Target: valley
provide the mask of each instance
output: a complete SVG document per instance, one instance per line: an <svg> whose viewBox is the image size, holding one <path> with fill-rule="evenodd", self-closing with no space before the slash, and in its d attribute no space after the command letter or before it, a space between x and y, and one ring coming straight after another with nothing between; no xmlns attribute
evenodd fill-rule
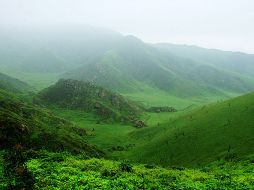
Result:
<svg viewBox="0 0 254 190"><path fill-rule="evenodd" d="M35 31L20 31L18 37L5 28L0 33L0 75L0 189L149 189L254 189L254 145L254 118L254 55L248 54L208 49L190 46L167 44L148 44L133 36L127 36L111 31L87 27L76 29L67 29L63 26L39 33ZM61 28L66 33L58 33Z"/></svg>

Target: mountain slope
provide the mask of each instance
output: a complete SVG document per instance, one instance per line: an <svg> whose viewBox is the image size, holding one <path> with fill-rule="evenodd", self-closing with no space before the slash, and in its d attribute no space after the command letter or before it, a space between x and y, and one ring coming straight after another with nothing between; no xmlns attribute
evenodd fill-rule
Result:
<svg viewBox="0 0 254 190"><path fill-rule="evenodd" d="M10 91L16 93L23 93L28 91L32 89L29 85L24 82L21 81L17 79L11 77L2 73L0 73L0 89Z"/></svg>
<svg viewBox="0 0 254 190"><path fill-rule="evenodd" d="M253 77L254 71L254 55L250 54L247 54L239 52L224 51L215 49L208 49L195 46L181 45L172 44L166 43L162 43L160 44L156 44L156 47L162 49L166 50L178 56L186 57L187 58L195 61L198 62L212 65L218 68L222 68L229 71L237 73L246 75L251 76Z"/></svg>
<svg viewBox="0 0 254 190"><path fill-rule="evenodd" d="M227 96L232 93L244 93L253 90L253 85L254 79L249 76L239 72L227 71L223 66L213 65L208 62L201 62L184 56L179 54L174 54L169 51L146 44L136 38L127 36L125 37L115 45L110 46L108 51L101 55L96 59L75 70L66 73L63 77L68 78L74 78L78 80L92 81L96 84L103 86L122 93L129 92L139 92L144 90L144 86L160 91L161 90L171 95L183 97L191 97L213 95ZM240 62L238 58L235 62L242 64L242 67L250 63ZM221 62L220 57L218 57L218 63ZM224 57L230 57L229 55L225 54ZM251 55L248 59L252 60ZM250 71L251 73L254 69Z"/></svg>
<svg viewBox="0 0 254 190"><path fill-rule="evenodd" d="M50 111L19 100L20 98L11 93L1 90L0 91L0 166L0 189L34 189L34 177L27 169L25 162L33 158L41 158L45 159L45 151L49 151L58 152L58 154L71 154L75 155L80 154L82 158L95 157L104 157L105 153L95 147L88 144L86 140L86 130L69 122L66 120L56 117ZM57 156L52 159L56 161L62 160Z"/></svg>
<svg viewBox="0 0 254 190"><path fill-rule="evenodd" d="M92 112L96 114L103 119L113 119L119 121L133 121L142 110L139 106L135 105L133 102L129 101L117 93L113 93L103 88L94 85L90 83L68 79L69 80L60 80L54 85L46 89L39 94L38 99L44 101L47 103L60 106L65 108L78 109L83 110L87 112Z"/></svg>
<svg viewBox="0 0 254 190"><path fill-rule="evenodd" d="M224 159L228 160L242 158L251 154L253 154L254 150L253 144L254 140L253 136L254 132L254 121L253 117L254 109L254 94L252 93L231 100L202 107L193 111L189 111L170 122L155 127L145 128L130 134L134 141L137 141L139 145L131 151L128 155L132 160L143 162L160 164L166 166L171 165L196 166L200 164L202 165L220 159Z"/></svg>
<svg viewBox="0 0 254 190"><path fill-rule="evenodd" d="M253 65L253 55L244 54L232 52L217 51L213 54L213 50L198 49L198 53L189 49L182 51L182 46L176 47L181 50L174 51L170 48L159 45L148 44L132 36L124 36L118 33L104 29L84 26L73 25L71 26L59 26L51 27L46 29L42 27L20 29L15 30L11 27L7 28L2 27L0 35L4 39L5 45L10 41L10 45L5 47L0 44L1 48L0 60L4 60L0 65L0 69L5 69L9 72L22 70L25 76L28 72L39 72L37 71L64 73L61 78L89 81L105 88L125 94L132 93L134 97L139 93L148 94L152 91L161 94L165 93L171 96L183 99L205 98L210 99L227 98L254 90ZM13 56L15 53L15 60L6 58ZM169 104L175 104L172 100ZM29 67L33 64L35 68ZM35 55L31 56L35 50ZM22 66L16 67L21 64Z"/></svg>
<svg viewBox="0 0 254 190"><path fill-rule="evenodd" d="M67 63L65 63L65 61L58 57L54 55L49 51L42 49L36 49L38 50L34 50L24 58L18 66L19 67L21 71L30 72L41 73L39 72L46 73L52 73L56 72L57 73L61 72L66 71L68 67Z"/></svg>
<svg viewBox="0 0 254 190"><path fill-rule="evenodd" d="M21 144L25 148L31 148L34 150L45 149L55 151L62 151L66 150L75 153L85 152L88 155L96 156L97 155L103 155L100 151L93 147L87 144L84 138L85 132L80 130L74 125L67 121L57 117L47 110L39 108L21 101L14 95L6 91L0 90L0 148L5 149L12 148L18 144Z"/></svg>

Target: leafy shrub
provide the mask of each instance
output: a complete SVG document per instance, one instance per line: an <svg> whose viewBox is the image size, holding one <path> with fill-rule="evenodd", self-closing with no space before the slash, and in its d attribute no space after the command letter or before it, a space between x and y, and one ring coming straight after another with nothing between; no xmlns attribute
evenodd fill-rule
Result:
<svg viewBox="0 0 254 190"><path fill-rule="evenodd" d="M33 174L36 180L35 185L35 189L134 189L192 189L199 190L222 189L254 189L254 165L248 161L224 163L214 163L202 171L198 169L189 169L179 170L156 167L148 169L143 165L131 165L127 162L120 162L94 158L86 160L77 158L70 155L64 155L64 161L53 162L49 159L34 159L27 162L27 167ZM49 153L50 158L55 153Z"/></svg>
<svg viewBox="0 0 254 190"><path fill-rule="evenodd" d="M121 171L126 172L132 172L132 167L129 163L125 161L126 162L121 162L120 165Z"/></svg>

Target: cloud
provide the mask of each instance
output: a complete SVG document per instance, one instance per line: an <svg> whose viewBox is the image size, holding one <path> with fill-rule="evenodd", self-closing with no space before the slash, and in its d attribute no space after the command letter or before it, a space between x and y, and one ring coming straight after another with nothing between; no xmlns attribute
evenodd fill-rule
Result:
<svg viewBox="0 0 254 190"><path fill-rule="evenodd" d="M0 24L48 24L71 23L79 23L105 27L127 34L135 35L148 42L167 42L191 44L199 45L207 47L250 52L254 53L254 24L254 1L250 0L131 0L127 1L123 0L0 0Z"/></svg>

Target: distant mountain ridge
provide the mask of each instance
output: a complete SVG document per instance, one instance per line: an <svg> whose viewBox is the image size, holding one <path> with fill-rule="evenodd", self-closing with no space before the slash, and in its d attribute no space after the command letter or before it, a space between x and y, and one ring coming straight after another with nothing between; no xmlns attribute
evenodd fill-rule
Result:
<svg viewBox="0 0 254 190"><path fill-rule="evenodd" d="M242 94L254 90L254 67L253 65L254 55L235 52L228 52L217 50L211 50L197 47L165 44L148 44L133 36L124 36L118 33L105 29L74 25L72 26L55 26L47 29L43 28L31 29L19 29L17 36L12 28L2 30L0 36L7 48L0 45L1 52L0 57L0 68L25 72L52 72L59 73L59 78L74 79L78 80L89 81L95 84L120 93L134 93L138 92L149 93L148 88L155 92L162 91L172 96L183 98L189 98L213 96L229 97L233 94ZM15 54L15 59L8 59ZM36 48L36 53L31 55ZM1 36L9 36L4 38ZM12 44L8 46L5 44Z"/></svg>
<svg viewBox="0 0 254 190"><path fill-rule="evenodd" d="M203 48L196 46L184 45L180 45L165 43L161 43L159 44L155 44L155 47L169 51L174 54L178 56L182 56L200 63L212 65L216 67L219 67L225 70L250 76L254 76L254 55L240 52L226 51L215 49L209 49Z"/></svg>

